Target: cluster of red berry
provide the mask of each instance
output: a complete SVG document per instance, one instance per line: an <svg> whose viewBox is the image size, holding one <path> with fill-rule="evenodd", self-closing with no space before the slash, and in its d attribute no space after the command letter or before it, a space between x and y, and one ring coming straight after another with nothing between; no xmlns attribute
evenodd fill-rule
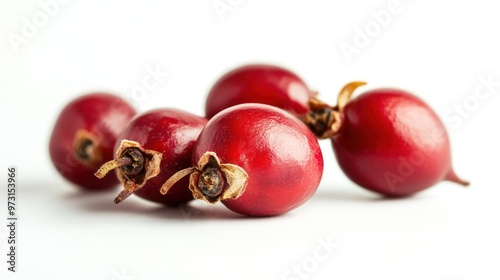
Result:
<svg viewBox="0 0 500 280"><path fill-rule="evenodd" d="M353 91L365 82L350 82L340 91L336 107L320 101L298 76L283 68L267 65L248 65L233 70L219 79L210 91L206 101L206 118L172 108L157 109L135 116L135 111L127 102L117 96L99 93L86 95L74 100L64 108L55 125L50 142L50 155L58 171L71 182L88 189L105 189L122 183L124 188L115 199L117 205L133 193L145 199L172 206L187 202L195 198L211 203L221 202L228 208L239 213L252 216L267 216L283 214L303 204L315 193L323 173L323 158L317 139L330 139L339 165L348 177L360 186L387 196L407 196L431 186L442 180L448 180L464 185L469 184L459 179L452 170L449 141L443 124L426 103L409 93L395 89L381 89L369 91L351 100ZM116 170L116 176L106 175L111 170ZM69 168L67 162L78 162Z"/></svg>

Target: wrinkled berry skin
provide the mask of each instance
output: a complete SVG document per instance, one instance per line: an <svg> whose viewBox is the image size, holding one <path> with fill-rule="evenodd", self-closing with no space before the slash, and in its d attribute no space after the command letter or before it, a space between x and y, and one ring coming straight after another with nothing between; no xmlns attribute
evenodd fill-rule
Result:
<svg viewBox="0 0 500 280"><path fill-rule="evenodd" d="M349 101L341 115L341 126L337 134L331 139L337 160L341 168L350 179L359 185L369 190L391 197L407 196L427 188L443 180L448 180L463 184L468 184L457 178L451 167L451 156L449 139L444 126L435 113L430 109L428 105L414 95L395 89L377 89L365 93Z"/></svg>
<svg viewBox="0 0 500 280"><path fill-rule="evenodd" d="M259 103L271 105L285 110L297 116L308 113L309 109L308 104L309 99L315 95L297 75L283 68L270 65L261 65L260 64L243 66L235 69L222 76L213 86L207 97L205 110L207 119L209 119L222 110L238 104L247 103Z"/></svg>
<svg viewBox="0 0 500 280"><path fill-rule="evenodd" d="M94 190L105 189L118 185L119 182L115 176L110 176L104 180L100 180L95 177L94 173L100 165L107 161L112 159L114 155L113 148L118 135L129 121L135 114L135 110L123 99L114 95L103 93L94 93L82 96L72 101L64 107L57 119L52 132L49 143L49 151L52 162L59 173L65 178L71 182L85 189L90 189ZM99 142L100 148L98 153L101 160L89 166L84 164L75 157L73 144L77 131L83 129L95 135Z"/></svg>
<svg viewBox="0 0 500 280"><path fill-rule="evenodd" d="M222 163L233 164L243 168L248 175L248 183L243 194L239 198L223 200L222 203L231 210L248 216L271 216L285 213L303 204L314 194L321 180L323 169L323 158L316 138L304 124L292 115L278 108L262 104L242 104L224 110L211 119L201 133L193 152L193 165L197 162L204 153L208 151L215 152Z"/></svg>
<svg viewBox="0 0 500 280"><path fill-rule="evenodd" d="M165 196L160 193L159 189L165 181L175 173L180 170L191 166L191 158L193 147L200 132L206 123L206 119L181 110L165 108L167 109L157 109L146 112L134 118L119 136L115 148L117 150L120 144L120 140L125 139L138 142L143 149L156 151L162 153L162 159L160 165L160 173L155 177L148 180L144 186L134 192L137 196L150 201L171 206L176 206L182 203L185 203L193 199L192 194L188 187L189 183L188 178L185 178L175 184L169 193Z"/></svg>

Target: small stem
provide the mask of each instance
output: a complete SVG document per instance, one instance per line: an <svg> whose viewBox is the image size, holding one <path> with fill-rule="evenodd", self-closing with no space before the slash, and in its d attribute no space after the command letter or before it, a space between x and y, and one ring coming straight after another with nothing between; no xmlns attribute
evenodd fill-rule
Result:
<svg viewBox="0 0 500 280"><path fill-rule="evenodd" d="M194 172L200 172L195 167L191 167L179 171L173 175L164 183L160 189L160 191L162 195L166 195L173 185L186 176L189 175Z"/></svg>
<svg viewBox="0 0 500 280"><path fill-rule="evenodd" d="M333 137L339 130L341 126L341 112L350 100L354 91L357 87L367 84L364 82L355 81L347 84L342 88L338 96L338 104L334 107L329 105L314 97L309 100L308 104L310 112L306 114L300 117L300 118L310 129L318 139L327 139Z"/></svg>
<svg viewBox="0 0 500 280"><path fill-rule="evenodd" d="M451 169L445 178L445 180L447 180L456 183L462 186L466 187L470 185L470 182L464 180L458 177L454 171L452 170Z"/></svg>
<svg viewBox="0 0 500 280"><path fill-rule="evenodd" d="M356 81L355 82L351 82L345 85L341 90L338 96L337 103L338 111L341 112L345 106L350 100L352 95L356 88L357 88L363 85L366 85L366 82Z"/></svg>
<svg viewBox="0 0 500 280"><path fill-rule="evenodd" d="M94 174L94 175L100 179L104 178L110 171L123 166L127 166L131 165L133 162L132 158L127 157L123 157L118 159L109 161L103 164Z"/></svg>
<svg viewBox="0 0 500 280"><path fill-rule="evenodd" d="M118 204L122 202L132 194L132 193L136 190L132 188L130 189L126 189L121 191L114 200L114 203L117 204Z"/></svg>

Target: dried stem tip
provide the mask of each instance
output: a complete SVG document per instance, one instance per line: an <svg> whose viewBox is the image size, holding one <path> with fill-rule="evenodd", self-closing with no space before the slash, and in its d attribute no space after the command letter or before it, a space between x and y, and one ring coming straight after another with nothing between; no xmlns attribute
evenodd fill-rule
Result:
<svg viewBox="0 0 500 280"><path fill-rule="evenodd" d="M160 172L160 165L162 157L161 153L155 151L143 149L139 143L127 140L122 140L116 154L116 159L107 162L100 167L94 175L99 178L103 178L108 173L112 170L117 169L117 173L118 179L122 182L124 189L114 200L115 204L119 204L137 190L143 187L149 179L157 176Z"/></svg>
<svg viewBox="0 0 500 280"><path fill-rule="evenodd" d="M355 81L347 84L342 88L338 95L337 103L338 111L340 112L344 109L345 105L349 102L352 96L352 95L357 88L361 86L366 85L366 82L359 81Z"/></svg>
<svg viewBox="0 0 500 280"><path fill-rule="evenodd" d="M302 116L300 118L311 130L318 139L327 139L332 137L337 133L340 128L341 122L341 112L350 100L352 95L357 87L367 84L364 82L359 82L355 81L347 84L342 88L338 95L337 106L331 106L314 97L309 100L309 113Z"/></svg>
<svg viewBox="0 0 500 280"><path fill-rule="evenodd" d="M248 174L239 166L231 164L221 164L219 159L214 152L206 152L199 160L197 166L184 169L178 172L168 179L163 185L160 190L163 195L167 194L171 187L185 176L190 175L190 180L189 187L196 199L201 199L209 203L214 204L221 200L230 199L235 199L242 195L246 188L248 180Z"/></svg>
<svg viewBox="0 0 500 280"><path fill-rule="evenodd" d="M133 160L131 158L127 157L122 157L124 158L115 159L107 162L102 165L94 174L94 175L100 179L104 178L110 171L115 169L119 167L125 167L133 164Z"/></svg>

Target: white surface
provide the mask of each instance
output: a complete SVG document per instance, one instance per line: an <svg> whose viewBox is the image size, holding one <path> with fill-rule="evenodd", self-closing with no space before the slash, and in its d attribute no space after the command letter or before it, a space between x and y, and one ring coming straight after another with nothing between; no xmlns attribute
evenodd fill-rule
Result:
<svg viewBox="0 0 500 280"><path fill-rule="evenodd" d="M0 1L0 92L1 166L18 165L19 191L18 274L9 273L4 260L0 266L0 279L112 279L117 280L176 279L282 279L295 266L314 265L314 256L324 259L302 279L403 279L452 280L499 279L498 261L500 257L499 198L498 178L500 86L465 117L447 112L472 96L482 76L500 80L500 42L497 35L500 22L495 1L401 1L396 15L348 62L339 47L342 42L353 44L357 26L363 30L373 19L373 13L387 8L391 1L227 1L236 5L221 21L211 1L79 1L65 3L38 33L15 51L9 40L12 32L20 35L25 17L30 19L42 10L37 1ZM140 111L160 106L172 106L202 114L205 95L215 80L230 68L254 61L274 63L290 68L298 74L327 101L333 102L339 87L351 80L367 80L367 89L388 86L408 89L427 101L445 121L452 141L454 165L458 173L473 183L467 190L445 182L410 199L382 200L350 183L336 165L328 141L323 143L326 171L318 193L304 206L286 215L263 219L242 218L220 206L212 207L196 201L189 208L163 209L134 197L119 207L112 204L115 192L100 194L82 194L56 174L48 159L47 144L52 125L62 106L76 96L94 90L112 91L129 98ZM156 68L170 73L140 101L131 99L131 94L148 73L147 68ZM6 258L6 226L0 228L0 253ZM6 183L2 184L0 209L5 209ZM321 244L329 239L336 247L324 252ZM0 176L5 183L5 169ZM6 209L0 216L6 218Z"/></svg>

